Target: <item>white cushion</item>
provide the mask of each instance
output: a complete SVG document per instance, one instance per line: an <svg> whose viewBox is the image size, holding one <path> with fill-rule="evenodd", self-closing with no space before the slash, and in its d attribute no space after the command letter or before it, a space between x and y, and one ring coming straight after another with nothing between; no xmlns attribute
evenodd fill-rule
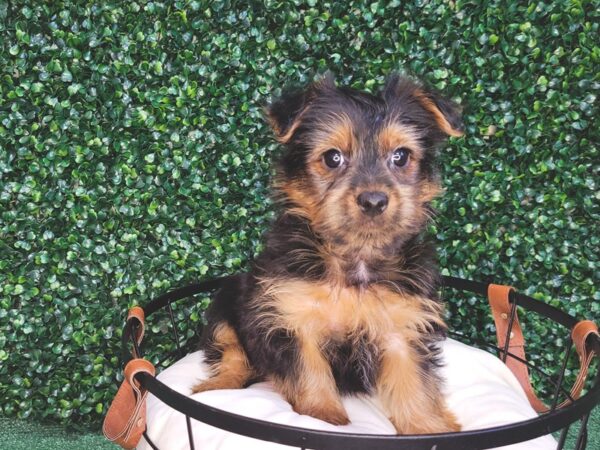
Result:
<svg viewBox="0 0 600 450"><path fill-rule="evenodd" d="M444 365L441 370L446 383L444 390L449 408L455 413L464 430L473 430L503 425L534 418L536 414L529 404L523 391L515 377L498 358L484 351L470 347L454 340L448 339L442 344L442 354ZM255 384L243 390L219 390L190 395L191 387L209 374L201 352L196 352L188 355L158 375L159 380L173 389L203 403L234 413L277 423L313 429L357 433L380 434L395 434L394 428L382 410L377 399L362 395L342 398L351 423L344 426L336 426L311 417L297 414L285 400L266 382ZM148 395L147 416L148 435L159 449L175 450L189 448L185 416L160 401L152 395ZM287 449L291 447L237 435L202 423L192 419L195 447L204 450L254 450ZM553 437L545 436L528 442L501 448L515 450L538 450L555 449L557 444ZM150 445L142 438L137 449L150 450Z"/></svg>

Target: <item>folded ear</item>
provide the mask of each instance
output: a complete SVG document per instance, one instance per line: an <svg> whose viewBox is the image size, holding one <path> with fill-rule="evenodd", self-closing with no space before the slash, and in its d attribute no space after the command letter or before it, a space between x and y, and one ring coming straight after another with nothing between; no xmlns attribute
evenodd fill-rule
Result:
<svg viewBox="0 0 600 450"><path fill-rule="evenodd" d="M266 116L273 130L278 141L285 143L289 142L295 130L299 124L302 115L306 110L319 91L326 89L335 89L335 82L331 73L327 72L323 78L314 82L305 89L292 89L284 90L282 95L267 106L265 110Z"/></svg>
<svg viewBox="0 0 600 450"><path fill-rule="evenodd" d="M441 130L450 136L458 137L464 135L464 124L459 106L455 103L437 94L423 90L418 90L414 93L422 106L432 114L436 123Z"/></svg>
<svg viewBox="0 0 600 450"><path fill-rule="evenodd" d="M458 137L464 135L464 125L462 120L461 107L452 101L445 98L436 92L429 90L409 79L394 74L387 81L382 94L387 98L391 96L408 98L408 96L412 96L431 116L438 128L446 134L450 136Z"/></svg>
<svg viewBox="0 0 600 450"><path fill-rule="evenodd" d="M307 96L307 92L303 90L287 90L277 99L268 105L265 110L266 116L272 129L278 141L285 143L289 141L298 123L297 119L305 109L308 102Z"/></svg>

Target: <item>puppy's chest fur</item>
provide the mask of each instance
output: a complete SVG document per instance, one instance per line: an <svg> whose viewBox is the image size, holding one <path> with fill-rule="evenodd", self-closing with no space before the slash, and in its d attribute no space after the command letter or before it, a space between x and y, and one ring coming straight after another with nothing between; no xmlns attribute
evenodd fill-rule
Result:
<svg viewBox="0 0 600 450"><path fill-rule="evenodd" d="M418 364L419 354L426 354L429 350L425 338L431 338L435 327L442 325L441 308L438 302L418 296L398 292L382 284L365 287L344 287L331 285L325 282L317 282L298 279L283 280L279 279L263 279L252 308L258 327L274 334L284 332L294 336L305 358L313 352L316 359L320 353L328 360L340 392L370 391L375 382L382 352L391 351L403 357L398 359L409 364Z"/></svg>

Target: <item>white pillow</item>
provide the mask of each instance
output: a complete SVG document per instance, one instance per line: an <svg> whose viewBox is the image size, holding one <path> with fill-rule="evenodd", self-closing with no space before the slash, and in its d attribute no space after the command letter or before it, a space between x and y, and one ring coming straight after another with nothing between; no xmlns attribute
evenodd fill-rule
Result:
<svg viewBox="0 0 600 450"><path fill-rule="evenodd" d="M442 374L446 382L444 390L449 408L455 413L464 430L474 430L508 424L537 417L529 403L524 392L511 371L496 357L484 351L470 347L455 340L447 339L442 345L442 355L444 363ZM158 375L159 380L173 389L203 403L234 413L277 423L306 428L354 433L377 434L395 434L395 429L382 410L377 399L363 395L342 398L351 423L343 426L336 426L311 417L297 414L285 400L273 390L269 382L258 383L242 390L219 390L190 395L191 387L209 374L201 352L196 352L188 355ZM189 449L185 416L149 394L147 404L147 424L149 437L160 450ZM196 448L204 450L255 450L288 449L292 447L245 437L213 427L192 419L193 434ZM555 449L558 443L549 435L534 440L501 448L513 450L538 450ZM151 450L150 446L143 437L137 448L141 450Z"/></svg>

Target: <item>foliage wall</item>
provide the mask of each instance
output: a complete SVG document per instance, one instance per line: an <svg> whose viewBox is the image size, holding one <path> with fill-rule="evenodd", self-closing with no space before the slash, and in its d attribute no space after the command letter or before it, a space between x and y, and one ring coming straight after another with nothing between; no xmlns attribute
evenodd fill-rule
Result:
<svg viewBox="0 0 600 450"><path fill-rule="evenodd" d="M119 371L119 341L126 308L172 288L201 278L243 270L257 250L272 213L267 199L270 161L278 149L262 116L262 108L282 85L306 83L328 69L337 74L338 83L376 91L391 71L409 71L463 104L467 134L451 141L439 152L446 193L438 203L439 215L431 231L440 249L441 265L453 275L506 282L579 316L598 317L600 302L598 253L600 215L598 133L599 1L486 2L433 0L376 2L259 1L0 1L0 414L98 426L115 391ZM452 303L452 325L473 334L489 334L484 307L465 297ZM189 310L177 309L177 315L193 322L181 332L191 334L207 298ZM539 333L532 338L549 347L554 339Z"/></svg>

